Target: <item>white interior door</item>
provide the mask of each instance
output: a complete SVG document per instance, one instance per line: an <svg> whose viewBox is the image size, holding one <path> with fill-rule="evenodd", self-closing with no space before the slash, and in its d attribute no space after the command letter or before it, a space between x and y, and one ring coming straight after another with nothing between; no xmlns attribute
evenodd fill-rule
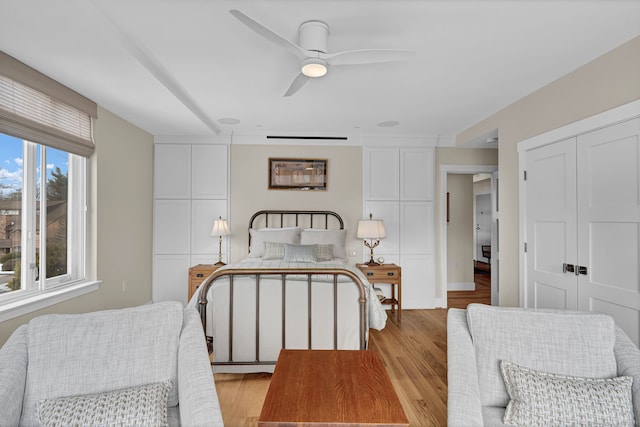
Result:
<svg viewBox="0 0 640 427"><path fill-rule="evenodd" d="M479 261L489 263L491 258L483 256L482 246L491 245L491 229L492 223L491 200L491 194L480 194L476 196L475 206L476 238L475 259Z"/></svg>
<svg viewBox="0 0 640 427"><path fill-rule="evenodd" d="M526 241L527 245L526 260L527 264L525 306L539 308L577 309L577 279L574 273L564 271L563 263L575 264L577 257L576 234L576 168L575 137L564 141L527 151L526 162Z"/></svg>
<svg viewBox="0 0 640 427"><path fill-rule="evenodd" d="M578 305L580 309L610 314L636 344L640 346L640 118L621 123L579 136L577 140L578 175L578 265L587 269L579 277Z"/></svg>

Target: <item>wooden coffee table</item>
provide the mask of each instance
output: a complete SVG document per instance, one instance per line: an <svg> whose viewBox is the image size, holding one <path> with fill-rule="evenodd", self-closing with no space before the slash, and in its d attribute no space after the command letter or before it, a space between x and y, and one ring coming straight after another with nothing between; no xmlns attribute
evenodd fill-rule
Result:
<svg viewBox="0 0 640 427"><path fill-rule="evenodd" d="M321 426L331 425L366 426L408 426L408 421L382 361L376 352L368 350L281 350L262 409L258 422L258 427Z"/></svg>

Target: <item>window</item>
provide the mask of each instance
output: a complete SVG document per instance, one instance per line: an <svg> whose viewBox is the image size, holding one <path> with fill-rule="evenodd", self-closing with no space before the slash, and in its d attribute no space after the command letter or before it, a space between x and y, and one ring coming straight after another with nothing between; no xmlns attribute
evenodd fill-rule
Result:
<svg viewBox="0 0 640 427"><path fill-rule="evenodd" d="M58 149L27 141L5 134L0 134L0 297L0 301L23 297L85 279L84 235L85 231L85 158Z"/></svg>
<svg viewBox="0 0 640 427"><path fill-rule="evenodd" d="M97 118L97 104L0 51L0 321L41 308L97 288L98 282L87 282L86 272L87 158L93 154L92 119Z"/></svg>

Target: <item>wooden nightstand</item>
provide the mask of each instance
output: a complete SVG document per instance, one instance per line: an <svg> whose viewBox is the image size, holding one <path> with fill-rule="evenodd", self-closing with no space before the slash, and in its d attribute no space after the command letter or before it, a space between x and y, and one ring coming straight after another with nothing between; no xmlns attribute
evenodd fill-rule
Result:
<svg viewBox="0 0 640 427"><path fill-rule="evenodd" d="M210 275L220 267L212 264L199 264L190 268L189 269L188 298L188 302L190 300L200 284Z"/></svg>
<svg viewBox="0 0 640 427"><path fill-rule="evenodd" d="M380 283L386 283L391 285L391 298L386 298L380 302L384 305L391 305L393 313L395 311L397 316L397 320L401 321L401 288L401 267L394 264L382 264L378 265L356 264L357 268L361 270L371 284ZM397 287L397 300L396 297L396 285Z"/></svg>

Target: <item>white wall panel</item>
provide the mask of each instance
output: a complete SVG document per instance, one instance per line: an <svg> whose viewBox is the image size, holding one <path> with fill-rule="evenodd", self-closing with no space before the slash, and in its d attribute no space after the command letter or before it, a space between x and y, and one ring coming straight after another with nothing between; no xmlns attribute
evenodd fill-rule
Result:
<svg viewBox="0 0 640 427"><path fill-rule="evenodd" d="M154 254L190 254L190 220L191 222L190 208L191 202L188 200L155 200L154 205Z"/></svg>
<svg viewBox="0 0 640 427"><path fill-rule="evenodd" d="M411 200L433 200L434 192L434 153L433 149L400 149L400 200L410 201Z"/></svg>
<svg viewBox="0 0 640 427"><path fill-rule="evenodd" d="M399 200L399 151L395 148L369 148L365 150L365 200Z"/></svg>
<svg viewBox="0 0 640 427"><path fill-rule="evenodd" d="M191 205L191 254L215 254L215 259L217 263L218 245L218 237L211 236L214 220L220 217L226 218L227 208L227 200L192 200ZM226 253L226 240L228 239L223 238L223 253Z"/></svg>
<svg viewBox="0 0 640 427"><path fill-rule="evenodd" d="M434 230L433 217L434 213L433 202L400 202L400 249L402 254L426 254L433 253L433 238Z"/></svg>
<svg viewBox="0 0 640 427"><path fill-rule="evenodd" d="M188 290L188 270L190 266L190 255L155 255L154 260L153 283L153 302L168 301L178 301L185 305L187 304Z"/></svg>
<svg viewBox="0 0 640 427"><path fill-rule="evenodd" d="M192 169L191 174L192 199L227 199L228 180L227 175L227 153L228 147L225 145L192 145L191 158Z"/></svg>
<svg viewBox="0 0 640 427"><path fill-rule="evenodd" d="M154 198L159 199L187 199L191 197L191 146L184 144L156 144L154 148Z"/></svg>

